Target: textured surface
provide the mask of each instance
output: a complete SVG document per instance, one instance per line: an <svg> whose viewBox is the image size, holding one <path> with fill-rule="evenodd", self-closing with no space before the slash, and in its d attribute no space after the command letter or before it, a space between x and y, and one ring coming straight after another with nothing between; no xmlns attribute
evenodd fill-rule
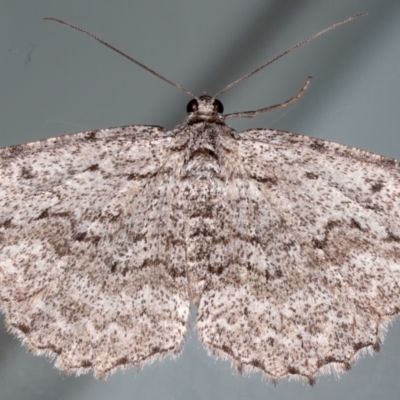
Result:
<svg viewBox="0 0 400 400"><path fill-rule="evenodd" d="M88 132L1 150L1 172L1 235L0 284L2 305L9 313L9 325L23 337L27 337L30 349L36 352L49 351L60 355L56 365L63 370L81 372L92 367L100 378L114 367L131 363L139 366L154 357L179 352L186 329L189 307L184 261L185 253L179 203L173 200L177 193L175 170L170 166L175 160L166 158L169 139L159 127L127 127L95 132Z"/></svg>
<svg viewBox="0 0 400 400"><path fill-rule="evenodd" d="M182 347L189 313L189 297L199 306L197 327L200 338L210 352L232 361L240 371L262 370L272 380L289 375L300 375L313 382L318 370L326 371L329 366L345 371L362 349L379 349L385 324L400 310L400 189L400 169L397 161L340 145L289 133L270 130L252 130L238 134L230 129L205 98L201 103L199 113L191 115L183 125L168 133L159 127L135 126L87 132L1 150L0 235L0 300L7 313L9 326L25 340L33 352L59 355L55 366L68 372L86 372L92 368L99 378L119 366L140 366L156 357L177 354Z"/></svg>
<svg viewBox="0 0 400 400"><path fill-rule="evenodd" d="M233 186L226 191L231 210L228 226L226 257L221 266L229 266L218 275L211 276L200 304L198 327L202 341L215 354L233 359L239 370L250 371L257 367L266 372L268 378L274 379L290 374L299 374L308 377L311 383L319 367L331 366L340 371L348 369L360 350L367 348L379 349L385 323L400 310L400 192L399 187L400 175L399 162L340 145L285 132L260 130L252 130L237 135L236 147L240 161Z"/></svg>
<svg viewBox="0 0 400 400"><path fill-rule="evenodd" d="M229 122L238 132L262 127L299 133L353 146L400 160L399 134L400 116L398 112L400 82L397 78L400 52L396 52L400 36L400 3L396 0L362 0L312 1L270 0L256 1L249 7L247 2L221 0L185 3L173 0L164 4L153 0L114 3L101 0L95 4L80 0L26 1L4 3L0 40L1 61L0 74L3 101L0 108L0 147L36 141L42 138L115 126L138 124L163 126L170 130L183 121L188 98L88 39L41 19L45 16L59 17L89 30L197 94L205 90L212 93L302 39L330 24L361 11L367 11L369 16L311 43L222 97L226 112L245 110L274 104L294 94L308 74L314 78L310 89L298 104L285 110L267 114L252 120L233 120ZM30 354L15 336L7 332L3 313L0 337L1 399L78 399L157 399L161 398L188 399L220 398L261 400L314 399L336 400L346 398L398 400L399 385L398 372L400 353L400 318L390 325L380 352L365 356L338 379L332 374L322 376L312 388L295 380L283 379L276 385L265 384L260 373L240 375L225 361L208 356L195 330L190 329L181 355L176 359L153 363L137 373L135 369L119 371L103 382L94 379L92 373L67 376L54 367L54 361ZM36 45L29 63L24 49L32 43ZM190 321L196 317L192 311Z"/></svg>

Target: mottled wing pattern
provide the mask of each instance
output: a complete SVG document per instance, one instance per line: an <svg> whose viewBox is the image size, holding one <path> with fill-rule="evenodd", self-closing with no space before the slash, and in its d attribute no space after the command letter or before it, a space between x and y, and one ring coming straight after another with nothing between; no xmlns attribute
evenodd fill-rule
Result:
<svg viewBox="0 0 400 400"><path fill-rule="evenodd" d="M139 366L157 357L178 353L182 346L187 325L189 302L184 265L185 251L180 223L181 206L177 194L174 158L169 149L171 134L159 127L145 126L128 126L60 137L0 150L0 306L6 311L8 327L20 336L34 353L57 356L56 366L65 371L81 373L93 368L96 377L102 377L117 367L132 364Z"/></svg>
<svg viewBox="0 0 400 400"><path fill-rule="evenodd" d="M285 376L303 376L312 383L318 372L326 372L332 368L338 371L346 370L363 350L379 349L387 323L400 311L400 167L397 161L345 146L286 132L261 129L235 134L231 140L226 139L237 158L236 169L227 185L222 202L229 202L224 219L225 249L221 243L214 243L213 253L219 255L211 260L209 269L211 273L205 285L199 306L197 326L200 339L211 353L231 360L240 371L262 370L268 379L275 380Z"/></svg>

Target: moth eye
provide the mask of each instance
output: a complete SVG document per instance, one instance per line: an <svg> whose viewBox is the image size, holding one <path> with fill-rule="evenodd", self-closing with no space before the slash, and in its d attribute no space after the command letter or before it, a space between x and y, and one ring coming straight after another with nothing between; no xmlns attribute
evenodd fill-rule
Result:
<svg viewBox="0 0 400 400"><path fill-rule="evenodd" d="M198 110L198 103L196 99L192 99L187 105L186 110L188 114L194 112Z"/></svg>
<svg viewBox="0 0 400 400"><path fill-rule="evenodd" d="M222 102L220 102L220 101L216 99L213 104L214 106L214 110L218 112L220 114L222 114L224 110L224 108Z"/></svg>

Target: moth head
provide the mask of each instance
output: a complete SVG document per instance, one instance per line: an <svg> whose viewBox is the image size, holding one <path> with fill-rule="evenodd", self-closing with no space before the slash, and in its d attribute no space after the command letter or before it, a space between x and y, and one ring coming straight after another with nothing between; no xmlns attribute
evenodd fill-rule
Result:
<svg viewBox="0 0 400 400"><path fill-rule="evenodd" d="M187 105L186 109L189 116L188 118L192 120L223 120L222 114L224 109L222 103L217 99L204 93L202 95L191 100Z"/></svg>

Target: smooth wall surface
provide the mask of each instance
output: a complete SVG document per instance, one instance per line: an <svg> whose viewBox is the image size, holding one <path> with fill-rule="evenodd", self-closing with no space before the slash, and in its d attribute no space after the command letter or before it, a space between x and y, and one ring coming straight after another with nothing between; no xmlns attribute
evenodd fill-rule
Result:
<svg viewBox="0 0 400 400"><path fill-rule="evenodd" d="M3 0L0 5L0 147L91 129L131 124L152 124L172 128L184 119L188 97L85 36L52 22L43 21L43 17L57 17L88 30L197 94L206 91L213 94L229 83L310 35L336 22L363 11L369 15L337 29L302 47L222 96L226 112L254 109L281 102L296 93L310 74L314 79L306 95L297 103L287 108L250 120L229 120L237 131L255 127L267 127L291 131L342 143L400 159L400 2L396 0L220 0L193 2L174 0L159 2L154 0L116 1L59 0L11 1ZM283 380L276 387L263 381L260 374L241 376L226 362L217 361L206 354L192 329L180 358L156 362L138 373L133 369L115 374L106 381L97 381L90 375L78 377L65 376L55 369L51 360L28 354L19 341L7 333L3 323L0 329L0 399L179 399L308 399L397 399L400 388L400 322L390 327L381 351L373 357L367 356L339 379L332 375L321 377L314 388L300 382Z"/></svg>

